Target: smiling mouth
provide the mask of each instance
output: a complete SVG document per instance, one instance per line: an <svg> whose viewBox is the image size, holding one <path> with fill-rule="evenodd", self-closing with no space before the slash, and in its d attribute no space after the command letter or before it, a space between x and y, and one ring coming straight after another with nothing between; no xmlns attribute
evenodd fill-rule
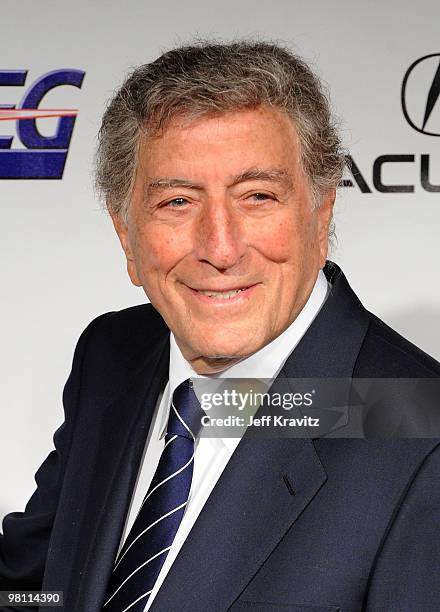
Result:
<svg viewBox="0 0 440 612"><path fill-rule="evenodd" d="M222 299L227 300L233 298L241 292L245 291L249 287L240 288L235 290L223 291L201 290L197 290L197 292L208 297Z"/></svg>
<svg viewBox="0 0 440 612"><path fill-rule="evenodd" d="M256 285L255 284L247 286L224 290L202 289L195 289L188 286L188 287L195 296L204 301L221 302L225 303L229 301L234 301L248 295Z"/></svg>

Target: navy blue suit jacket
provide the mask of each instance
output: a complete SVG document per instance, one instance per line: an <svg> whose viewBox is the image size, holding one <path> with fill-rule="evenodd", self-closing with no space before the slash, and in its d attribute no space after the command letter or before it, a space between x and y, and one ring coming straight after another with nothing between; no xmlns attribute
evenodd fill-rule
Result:
<svg viewBox="0 0 440 612"><path fill-rule="evenodd" d="M297 611L434 612L440 610L440 450L439 439L387 440L339 439L251 439L243 437L182 548L152 606L152 612ZM159 314L150 304L100 316L89 325L78 342L71 372L64 391L65 421L54 437L55 449L36 473L37 489L23 513L8 514L0 541L0 588L5 589L63 590L66 612L100 612L131 498L155 404L167 380L169 331ZM440 377L440 365L364 309L337 266L328 264L324 270L334 285L327 301L280 373L280 377Z"/></svg>

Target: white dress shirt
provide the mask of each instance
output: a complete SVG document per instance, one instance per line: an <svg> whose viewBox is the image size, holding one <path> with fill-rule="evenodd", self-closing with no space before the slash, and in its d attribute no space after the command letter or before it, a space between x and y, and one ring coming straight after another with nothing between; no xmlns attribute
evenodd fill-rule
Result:
<svg viewBox="0 0 440 612"><path fill-rule="evenodd" d="M193 475L189 499L180 525L145 608L145 612L149 609L157 593L204 505L237 446L241 438L199 437L195 446ZM157 467L163 449L171 399L174 391L178 385L189 378L193 379L195 390L197 395L196 378L207 378L197 374L183 356L176 342L173 334L170 336L169 380L162 395L158 399L146 443L145 449L120 546L122 546L132 526ZM318 313L325 301L329 287L324 274L321 270L308 300L295 320L284 332L257 352L220 373L208 378L231 378L274 379Z"/></svg>

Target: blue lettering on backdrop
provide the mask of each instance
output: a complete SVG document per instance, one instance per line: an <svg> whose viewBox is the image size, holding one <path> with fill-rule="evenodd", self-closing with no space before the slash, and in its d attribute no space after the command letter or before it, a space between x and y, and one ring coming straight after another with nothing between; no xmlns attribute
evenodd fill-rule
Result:
<svg viewBox="0 0 440 612"><path fill-rule="evenodd" d="M0 119L16 119L18 136L25 149L12 149L13 136L0 136L0 179L62 179L62 177L77 113L74 109L53 109L41 110L39 106L43 98L48 92L56 87L64 85L70 85L81 88L85 72L77 69L59 69L45 74L36 80L27 91L19 105L0 104ZM0 86L24 86L27 74L27 70L0 70ZM59 117L55 133L50 136L44 136L37 129L36 120L43 117Z"/></svg>

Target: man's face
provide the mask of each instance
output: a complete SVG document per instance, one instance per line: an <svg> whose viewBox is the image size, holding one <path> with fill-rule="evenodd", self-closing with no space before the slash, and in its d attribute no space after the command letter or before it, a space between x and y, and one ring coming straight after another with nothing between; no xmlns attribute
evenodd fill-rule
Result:
<svg viewBox="0 0 440 612"><path fill-rule="evenodd" d="M150 301L165 319L186 359L201 373L217 371L258 350L283 332L301 311L313 287L319 270L324 265L327 252L327 232L335 193L330 194L318 210L314 210L309 184L301 166L298 136L291 120L278 111L262 107L187 122L175 120L159 138L141 141L138 167L126 226L117 218L113 219L127 257L129 274L133 283L143 287Z"/></svg>

